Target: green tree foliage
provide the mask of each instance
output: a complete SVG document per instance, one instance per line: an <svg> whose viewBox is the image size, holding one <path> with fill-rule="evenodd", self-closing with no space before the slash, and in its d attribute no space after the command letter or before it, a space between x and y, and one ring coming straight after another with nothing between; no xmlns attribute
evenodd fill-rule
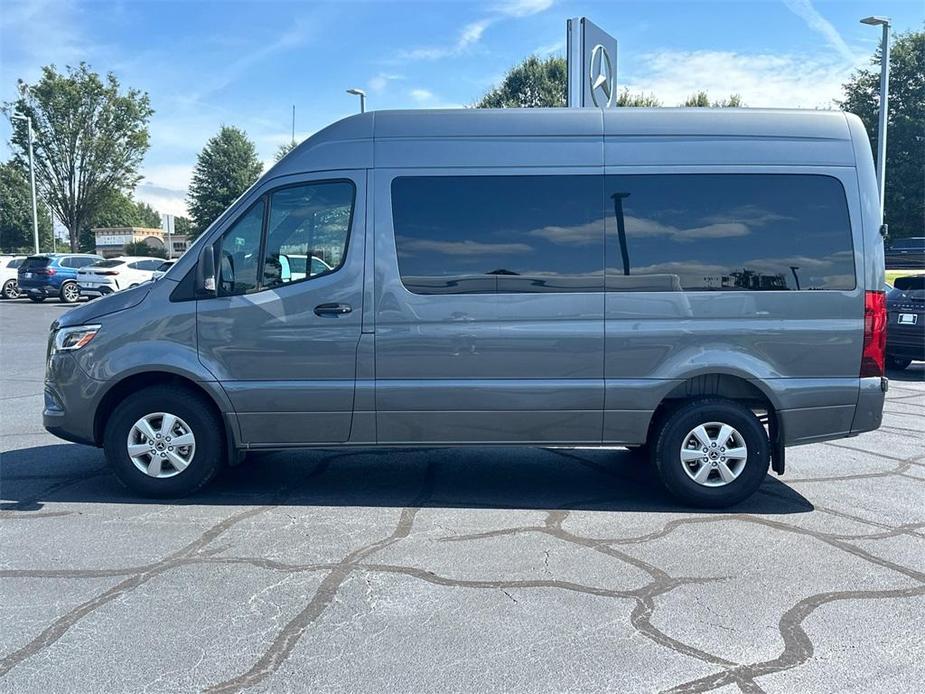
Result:
<svg viewBox="0 0 925 694"><path fill-rule="evenodd" d="M891 49L890 67L885 199L885 220L889 227L891 237L922 235L925 224L925 31L911 32L895 35ZM836 103L840 109L857 114L864 123L876 158L879 109L879 97L880 53L879 48L871 60L871 67L856 72L844 87L844 99Z"/></svg>
<svg viewBox="0 0 925 694"><path fill-rule="evenodd" d="M142 256L162 258L167 259L167 254L166 249L162 248L155 248L147 244L143 241L138 241L129 243L124 246L124 254L128 256Z"/></svg>
<svg viewBox="0 0 925 694"><path fill-rule="evenodd" d="M641 92L631 94L628 88L624 88L618 93L617 102L617 106L622 107L662 107L661 101L656 98L654 94Z"/></svg>
<svg viewBox="0 0 925 694"><path fill-rule="evenodd" d="M174 232L179 235L195 236L192 223L190 219L186 217L181 217L179 216L174 218Z"/></svg>
<svg viewBox="0 0 925 694"><path fill-rule="evenodd" d="M93 252L95 245L95 235L92 229L98 228L138 227L160 228L161 222L160 215L147 204L142 202L137 202L127 195L118 190L108 190L102 197L96 209L79 234L79 250L86 252Z"/></svg>
<svg viewBox="0 0 925 694"><path fill-rule="evenodd" d="M715 100L711 101L707 92L703 91L700 91L688 97L681 106L687 107L736 108L744 106L741 96L737 94L730 95L727 99Z"/></svg>
<svg viewBox="0 0 925 694"><path fill-rule="evenodd" d="M290 152L297 147L297 143L294 141L286 144L280 145L275 154L275 161L278 162Z"/></svg>
<svg viewBox="0 0 925 694"><path fill-rule="evenodd" d="M27 173L15 160L0 164L0 251L5 253L14 252L34 252L34 243L32 216L31 187ZM46 207L42 200L37 200L39 238L41 250L48 251L52 250L52 223Z"/></svg>
<svg viewBox="0 0 925 694"><path fill-rule="evenodd" d="M199 155L194 170L188 196L188 206L197 234L205 230L232 203L255 182L262 172L262 165L257 156L256 148L244 131L232 126L223 126L218 134L209 140Z"/></svg>
<svg viewBox="0 0 925 694"><path fill-rule="evenodd" d="M535 56L529 56L524 62L510 70L499 85L488 92L474 105L478 108L545 107L564 107L567 103L567 68L566 59L559 57L551 57L543 60Z"/></svg>
<svg viewBox="0 0 925 694"><path fill-rule="evenodd" d="M140 201L135 202L136 212L138 224L134 225L148 228L161 228L161 215L148 204Z"/></svg>
<svg viewBox="0 0 925 694"><path fill-rule="evenodd" d="M148 121L153 113L147 94L133 89L121 92L118 80L112 73L103 78L84 63L60 73L53 65L44 67L39 81L32 85L19 81L19 99L5 107L31 117L35 134L34 151L37 184L42 195L68 230L72 250L77 250L79 233L87 224L109 191L131 189L138 180L137 170L149 145ZM12 142L17 150L17 161L25 161L28 144L27 126L22 120L14 120Z"/></svg>

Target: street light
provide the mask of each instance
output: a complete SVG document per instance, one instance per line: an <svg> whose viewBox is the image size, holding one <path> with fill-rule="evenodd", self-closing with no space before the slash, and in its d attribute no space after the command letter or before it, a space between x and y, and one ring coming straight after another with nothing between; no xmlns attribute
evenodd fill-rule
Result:
<svg viewBox="0 0 925 694"><path fill-rule="evenodd" d="M365 109L366 95L365 91L357 88L353 88L346 90L348 94L355 95L360 97L360 113L365 113Z"/></svg>
<svg viewBox="0 0 925 694"><path fill-rule="evenodd" d="M881 217L883 214L884 206L887 128L888 105L889 97L889 43L890 19L886 17L872 16L859 20L864 24L872 26L882 26L881 61L880 94L880 102L877 141L877 155L876 164L880 199Z"/></svg>
<svg viewBox="0 0 925 694"><path fill-rule="evenodd" d="M35 254L39 254L39 240L37 220L37 207L35 181L33 159L33 132L31 118L18 112L13 112L12 119L23 120L27 121L28 135L28 152L30 173L31 191L32 213L34 244Z"/></svg>

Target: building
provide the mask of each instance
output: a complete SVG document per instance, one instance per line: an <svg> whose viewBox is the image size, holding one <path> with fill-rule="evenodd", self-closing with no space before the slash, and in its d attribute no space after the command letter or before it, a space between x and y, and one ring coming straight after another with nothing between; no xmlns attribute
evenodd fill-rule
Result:
<svg viewBox="0 0 925 694"><path fill-rule="evenodd" d="M115 228L96 228L92 229L95 236L95 252L105 257L113 257L124 255L124 247L130 243L143 242L152 248L166 251L169 258L177 258L185 252L189 242L188 237L184 235L172 234L170 238L171 249L167 249L168 239L165 230L154 228L128 227L117 227Z"/></svg>

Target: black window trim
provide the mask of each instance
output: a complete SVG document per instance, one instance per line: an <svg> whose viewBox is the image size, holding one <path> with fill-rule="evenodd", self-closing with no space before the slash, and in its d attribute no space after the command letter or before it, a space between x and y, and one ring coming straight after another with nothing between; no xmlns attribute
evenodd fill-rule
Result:
<svg viewBox="0 0 925 694"><path fill-rule="evenodd" d="M327 179L316 179L297 181L265 190L240 214L223 229L212 243L213 251L217 250L215 243L220 240L259 203L264 203L260 235L260 244L258 252L257 281L255 288L247 291L229 294L217 294L211 297L196 297L200 299L209 299L248 295L270 290L278 289L332 275L337 272L345 265L353 233L353 225L356 207L357 185L353 179L346 177ZM334 183L349 183L352 191L350 212L347 223L347 231L341 263L330 271L270 287L263 284L263 270L268 239L268 227L272 195L277 192L283 190L320 184L331 184ZM218 257L215 261L216 273L220 266ZM195 267L190 271L195 274Z"/></svg>

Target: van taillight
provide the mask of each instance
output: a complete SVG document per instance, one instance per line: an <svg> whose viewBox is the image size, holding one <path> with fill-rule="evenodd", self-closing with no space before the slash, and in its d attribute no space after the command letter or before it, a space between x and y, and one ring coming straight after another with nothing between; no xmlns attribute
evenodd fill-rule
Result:
<svg viewBox="0 0 925 694"><path fill-rule="evenodd" d="M42 268L44 269L39 269L35 271L36 274L48 276L52 276L56 274L56 270L53 268Z"/></svg>
<svg viewBox="0 0 925 694"><path fill-rule="evenodd" d="M860 372L860 377L882 377L884 373L887 313L885 292L880 291L865 291L864 333L862 358Z"/></svg>

